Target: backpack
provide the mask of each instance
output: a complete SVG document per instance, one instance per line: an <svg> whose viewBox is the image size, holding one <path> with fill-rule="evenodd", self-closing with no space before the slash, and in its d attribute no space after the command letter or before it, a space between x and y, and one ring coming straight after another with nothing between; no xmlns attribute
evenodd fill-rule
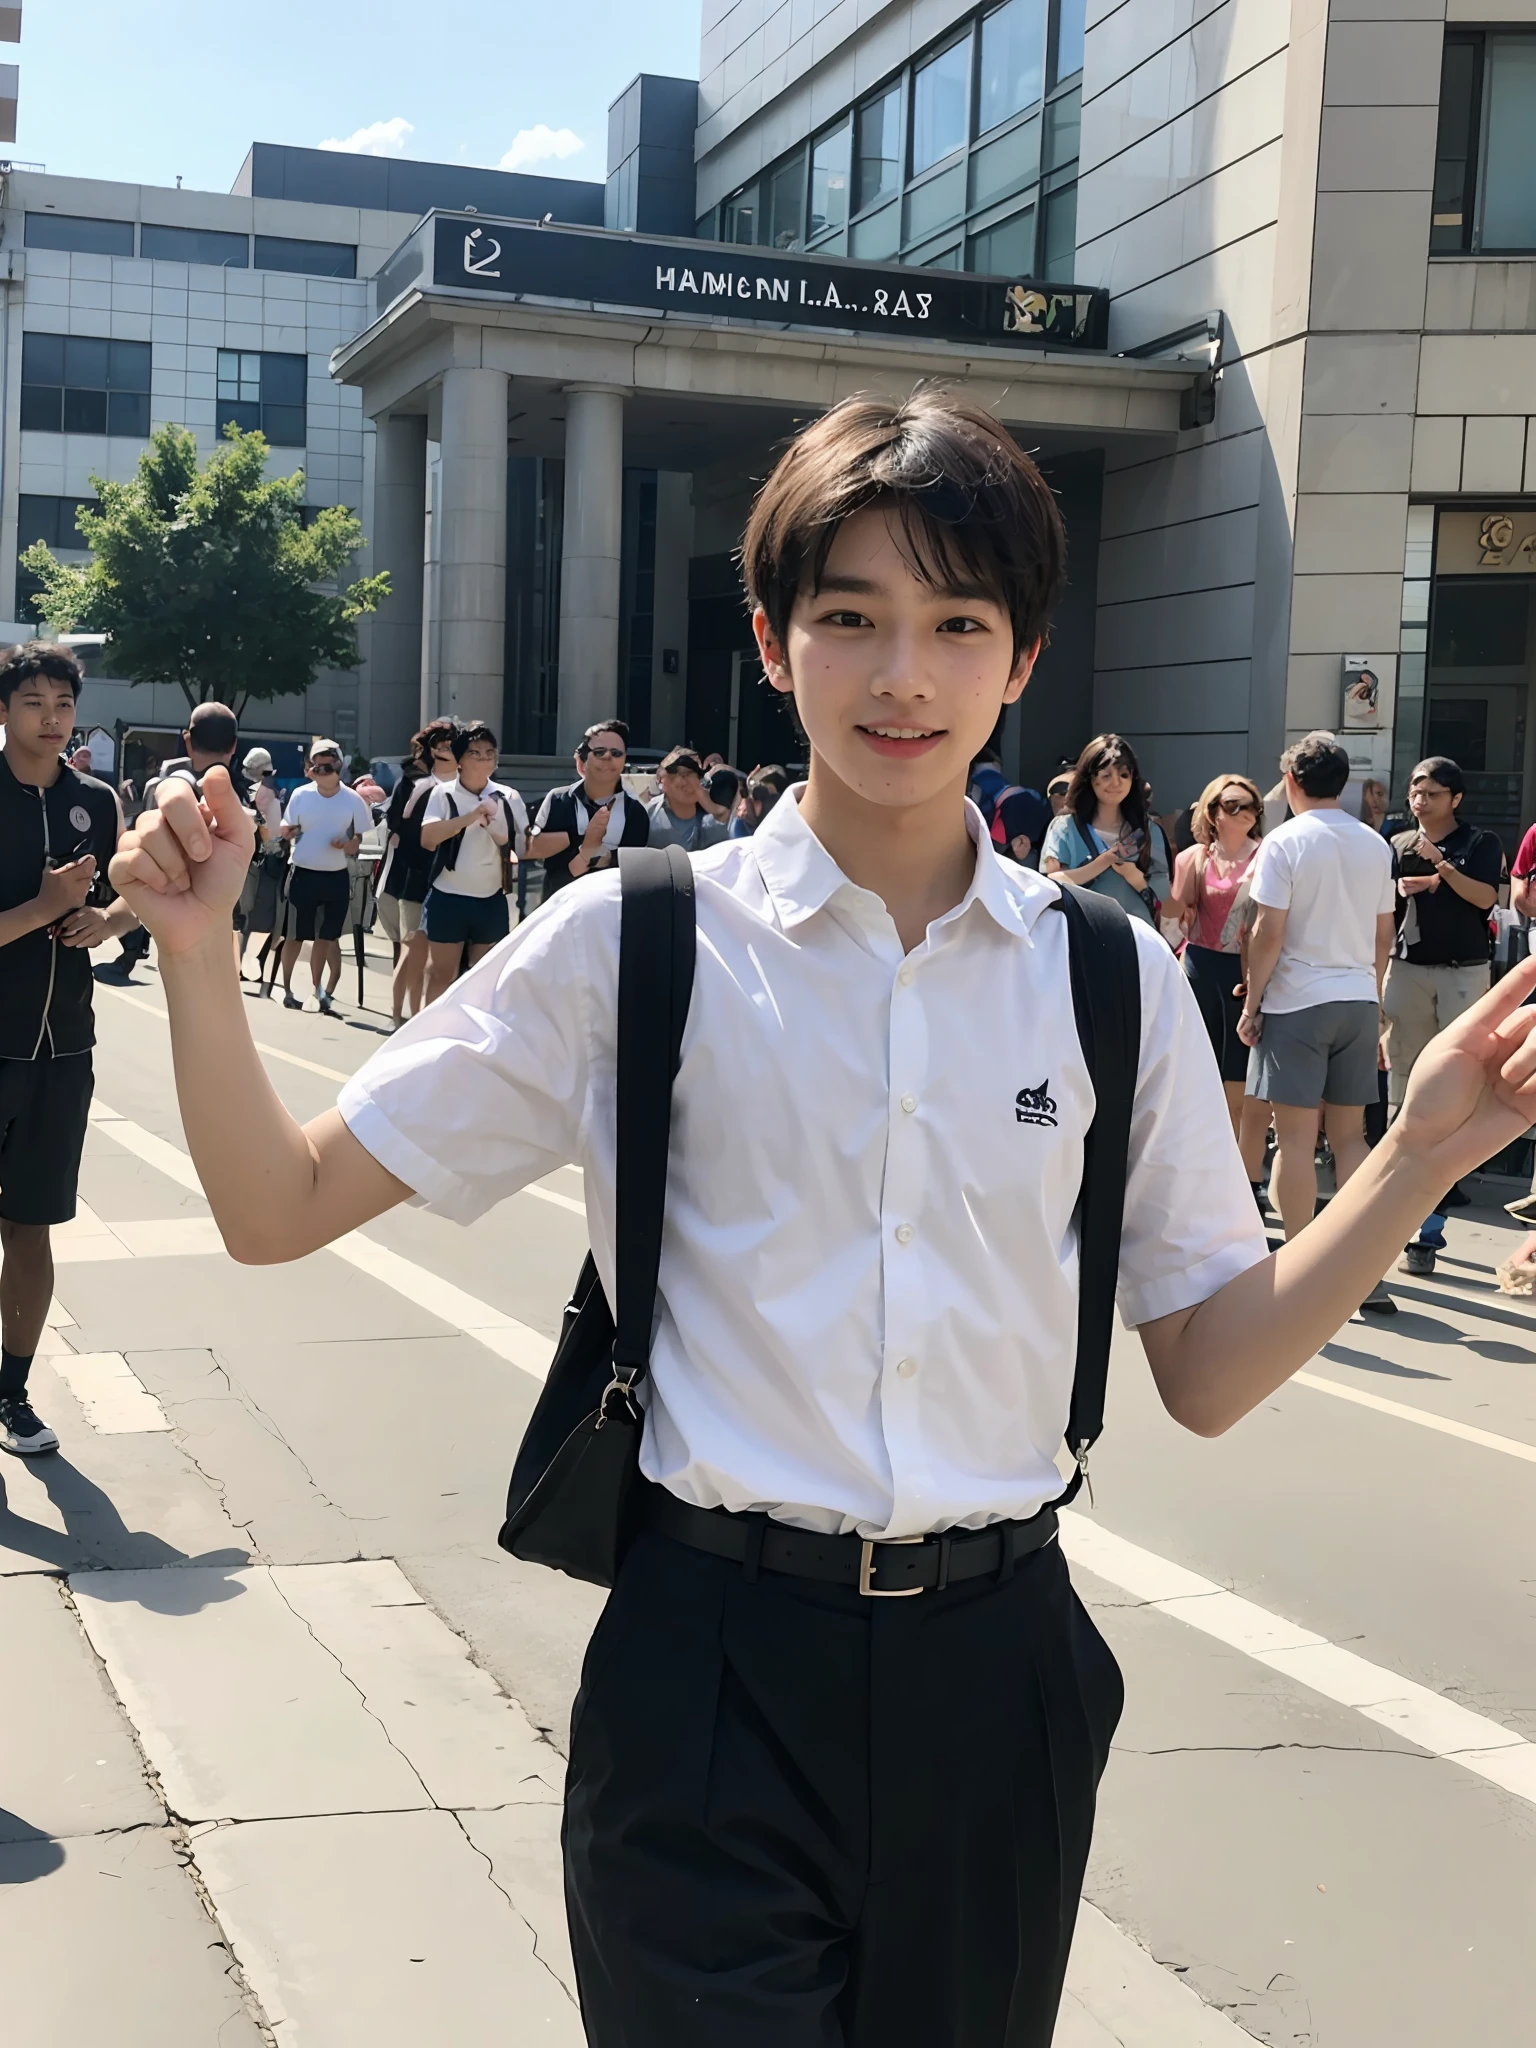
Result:
<svg viewBox="0 0 1536 2048"><path fill-rule="evenodd" d="M500 894L510 894L516 885L517 856L516 851L517 825L507 795L499 790L496 794L505 818L508 836L505 844L496 847L500 858ZM464 834L459 833L441 842L434 851L428 877L428 889L443 871L455 869ZM451 820L460 815L449 790L444 789L443 794Z"/></svg>
<svg viewBox="0 0 1536 2048"><path fill-rule="evenodd" d="M686 854L675 847L636 849L620 855L621 927L617 1031L616 1304L610 1308L589 1251L565 1311L553 1362L516 1456L499 1543L511 1555L611 1587L631 1537L644 1413L634 1392L648 1370L663 1230L672 1093L693 986L695 950L694 877ZM1135 939L1126 912L1114 901L1066 886L1053 907L1067 918L1073 1013L1095 1096L1095 1115L1086 1135L1078 1212L1079 1292L1076 1365L1066 1436L1077 1470L1053 1506L1069 1503L1087 1479L1088 1455L1102 1428L1118 1268L1130 1125L1140 1049L1140 983Z"/></svg>

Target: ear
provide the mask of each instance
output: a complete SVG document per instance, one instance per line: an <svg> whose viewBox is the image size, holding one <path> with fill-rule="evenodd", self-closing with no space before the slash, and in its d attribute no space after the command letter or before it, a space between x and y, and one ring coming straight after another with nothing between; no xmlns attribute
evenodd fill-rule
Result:
<svg viewBox="0 0 1536 2048"><path fill-rule="evenodd" d="M751 621L764 674L771 686L785 694L792 694L793 686L785 650L769 621L765 609L760 604L754 608Z"/></svg>
<svg viewBox="0 0 1536 2048"><path fill-rule="evenodd" d="M1034 667L1041 651L1041 641L1038 637L1021 651L1008 678L1003 695L1003 704L1011 704L1018 701L1029 681Z"/></svg>

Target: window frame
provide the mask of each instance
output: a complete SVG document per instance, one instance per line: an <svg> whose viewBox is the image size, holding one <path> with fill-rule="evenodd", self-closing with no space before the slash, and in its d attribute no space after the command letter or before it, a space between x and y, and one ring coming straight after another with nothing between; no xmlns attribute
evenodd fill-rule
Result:
<svg viewBox="0 0 1536 2048"><path fill-rule="evenodd" d="M215 431L221 438L231 422L245 431L261 431L272 448L307 447L307 399L308 357L297 352L218 347L215 362ZM300 365L301 395L298 400L268 396L267 365L275 359ZM295 413L299 415L299 433L295 439L288 430L289 423L284 419L282 433L274 432L275 416ZM245 366L254 360L257 365L255 399L245 395L249 381ZM231 383L239 396L223 397L219 386ZM235 358L236 367L231 374L223 367L228 359Z"/></svg>
<svg viewBox="0 0 1536 2048"><path fill-rule="evenodd" d="M93 437L147 440L152 427L151 402L153 363L153 343L27 330L23 334L22 367L19 382L20 425L23 431L89 435ZM102 382L70 381L70 343L78 350L99 347L103 352ZM29 343L33 343L34 362L39 353L36 342L58 342L58 380L27 374ZM35 397L29 404L29 394L57 394L56 423L41 423L36 414L43 408ZM101 426L79 422L81 401L100 399ZM71 398L75 402L76 423L70 424ZM125 414L133 414L130 424L121 424Z"/></svg>
<svg viewBox="0 0 1536 2048"><path fill-rule="evenodd" d="M140 222L139 253L147 260L182 263L220 269L249 269L251 265L251 236L246 231L197 228L186 225L161 222ZM214 236L223 241L240 244L243 251L243 260L236 260L232 252L216 263L209 256L187 253L177 253L174 243L169 250L160 251L145 248L146 235L162 234L172 237L187 236L191 237Z"/></svg>
<svg viewBox="0 0 1536 2048"><path fill-rule="evenodd" d="M1460 241L1456 247L1434 247L1436 227L1434 190L1431 194L1430 261L1452 261L1482 258L1497 260L1536 256L1536 222L1529 242L1521 244L1490 244L1485 240L1484 225L1488 192L1488 154L1490 110L1489 73L1489 43L1522 41L1536 44L1536 24L1503 23L1491 27L1473 28L1447 27L1442 58L1441 91L1437 124L1435 167L1437 175L1441 161L1440 142L1445 113L1445 56L1453 47L1471 50L1474 60L1467 114L1468 147L1461 199Z"/></svg>

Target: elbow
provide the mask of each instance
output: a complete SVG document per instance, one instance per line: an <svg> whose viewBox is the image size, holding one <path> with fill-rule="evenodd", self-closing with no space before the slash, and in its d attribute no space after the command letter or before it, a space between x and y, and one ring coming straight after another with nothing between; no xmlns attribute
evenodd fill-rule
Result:
<svg viewBox="0 0 1536 2048"><path fill-rule="evenodd" d="M244 1222L226 1221L216 1218L225 1249L232 1260L239 1265L258 1267L286 1264L302 1256L313 1247L297 1245L275 1234Z"/></svg>

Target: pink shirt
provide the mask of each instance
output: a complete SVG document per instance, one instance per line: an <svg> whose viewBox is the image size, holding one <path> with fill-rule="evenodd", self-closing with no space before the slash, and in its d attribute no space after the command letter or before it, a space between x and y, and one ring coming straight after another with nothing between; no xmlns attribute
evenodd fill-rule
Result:
<svg viewBox="0 0 1536 2048"><path fill-rule="evenodd" d="M1205 949L1237 953L1237 946L1223 948L1221 937L1239 887L1258 849L1258 842L1250 841L1241 862L1222 869L1206 850L1198 847L1187 848L1178 855L1175 867L1175 892L1182 901L1188 901L1202 862L1204 867L1197 898L1195 922L1189 933L1189 942Z"/></svg>
<svg viewBox="0 0 1536 2048"><path fill-rule="evenodd" d="M1536 825L1532 825L1526 832L1521 841L1512 871L1516 878L1526 877L1536 870Z"/></svg>

